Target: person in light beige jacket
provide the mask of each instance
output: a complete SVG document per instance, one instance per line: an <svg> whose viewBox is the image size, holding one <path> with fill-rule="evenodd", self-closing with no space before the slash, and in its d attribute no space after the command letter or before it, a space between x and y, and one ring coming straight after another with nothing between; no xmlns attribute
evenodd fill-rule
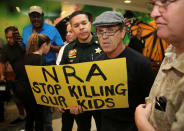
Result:
<svg viewBox="0 0 184 131"><path fill-rule="evenodd" d="M166 0L162 1L158 0L152 0L150 4L154 7L150 15L155 19L157 26L157 35L161 38L166 40L171 44L168 48L166 52L165 57L156 78L151 90L149 97L149 104L142 104L137 107L135 113L135 118L136 124L139 130L140 131L184 131L184 99L183 101L184 95L184 36L183 38L184 30L184 13L180 13L184 11L184 0Z"/></svg>

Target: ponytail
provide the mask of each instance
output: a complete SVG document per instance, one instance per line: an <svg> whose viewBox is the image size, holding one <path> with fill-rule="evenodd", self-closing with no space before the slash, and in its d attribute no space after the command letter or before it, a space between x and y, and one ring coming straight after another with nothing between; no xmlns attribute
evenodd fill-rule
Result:
<svg viewBox="0 0 184 131"><path fill-rule="evenodd" d="M30 37L28 41L28 44L27 55L30 54L31 54L36 51L39 50L42 45L42 44L46 42L48 45L50 42L50 41L49 37L43 34L33 33Z"/></svg>

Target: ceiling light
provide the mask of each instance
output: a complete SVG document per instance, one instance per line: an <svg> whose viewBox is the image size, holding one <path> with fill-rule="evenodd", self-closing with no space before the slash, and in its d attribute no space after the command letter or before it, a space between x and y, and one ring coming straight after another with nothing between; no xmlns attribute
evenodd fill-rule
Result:
<svg viewBox="0 0 184 131"><path fill-rule="evenodd" d="M16 7L17 12L20 12L20 8L18 7Z"/></svg>
<svg viewBox="0 0 184 131"><path fill-rule="evenodd" d="M132 2L131 0L124 0L124 3L128 4Z"/></svg>

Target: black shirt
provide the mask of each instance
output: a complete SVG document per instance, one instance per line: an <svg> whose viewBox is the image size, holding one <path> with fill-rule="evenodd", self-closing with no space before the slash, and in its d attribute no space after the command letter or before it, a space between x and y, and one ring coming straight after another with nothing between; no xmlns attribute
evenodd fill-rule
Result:
<svg viewBox="0 0 184 131"><path fill-rule="evenodd" d="M16 79L20 76L19 74L22 70L23 69L19 70L20 69L19 66L21 65L19 65L23 59L24 58L25 50L23 50L21 46L18 44L11 45L13 46L7 44L2 50L1 53L0 58L0 62L5 63L5 62L9 62L11 65L16 75Z"/></svg>
<svg viewBox="0 0 184 131"><path fill-rule="evenodd" d="M18 65L20 66L16 67L18 71L19 70L17 79L19 84L20 85L16 87L22 88L26 88L25 87L32 93L28 78L25 68L25 65L35 65L40 66L38 65L42 66L47 64L44 63L46 63L44 59L41 55L37 54L32 54L28 55L25 55L23 59L21 61L17 62L17 66ZM33 72L34 74L34 71Z"/></svg>
<svg viewBox="0 0 184 131"><path fill-rule="evenodd" d="M121 58L126 57L127 66L128 82L128 94L129 108L115 109L103 110L102 113L102 131L121 131L119 130L126 131L137 131L136 126L134 120L134 113L136 106L142 103L144 103L145 97L147 97L149 94L150 89L154 80L154 75L151 66L150 61L145 57L139 53L128 47L126 47L124 51L117 57L115 58ZM103 54L96 59L100 60L104 60L108 59L105 53Z"/></svg>
<svg viewBox="0 0 184 131"><path fill-rule="evenodd" d="M26 55L22 64L19 64L24 67L19 67L24 69L24 74L21 75L23 79L26 80L28 79L25 77L27 77L27 76L24 65L31 65L42 66L46 65L45 59L41 56L43 55L35 54L28 54L30 55ZM25 79L23 78L26 78L27 79ZM28 82L30 81L26 81Z"/></svg>
<svg viewBox="0 0 184 131"><path fill-rule="evenodd" d="M25 65L35 65L42 66L46 65L46 61L45 60L42 56L43 55L35 54L29 54L31 55L27 55L25 58Z"/></svg>
<svg viewBox="0 0 184 131"><path fill-rule="evenodd" d="M137 51L141 53L142 54L145 44L145 42L143 38L140 39L140 41L137 37L133 36L130 40L130 42L128 46Z"/></svg>

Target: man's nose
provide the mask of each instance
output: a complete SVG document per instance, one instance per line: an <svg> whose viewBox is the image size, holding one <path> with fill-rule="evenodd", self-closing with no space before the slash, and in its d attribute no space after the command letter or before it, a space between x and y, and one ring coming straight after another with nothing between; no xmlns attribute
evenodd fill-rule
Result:
<svg viewBox="0 0 184 131"><path fill-rule="evenodd" d="M151 15L152 18L155 18L161 15L160 11L159 10L159 6L155 5L152 10Z"/></svg>
<svg viewBox="0 0 184 131"><path fill-rule="evenodd" d="M81 23L79 26L80 29L83 29L84 27Z"/></svg>
<svg viewBox="0 0 184 131"><path fill-rule="evenodd" d="M108 38L108 36L105 31L102 35L103 40L104 39Z"/></svg>
<svg viewBox="0 0 184 131"><path fill-rule="evenodd" d="M7 38L7 41L10 41L10 38Z"/></svg>

